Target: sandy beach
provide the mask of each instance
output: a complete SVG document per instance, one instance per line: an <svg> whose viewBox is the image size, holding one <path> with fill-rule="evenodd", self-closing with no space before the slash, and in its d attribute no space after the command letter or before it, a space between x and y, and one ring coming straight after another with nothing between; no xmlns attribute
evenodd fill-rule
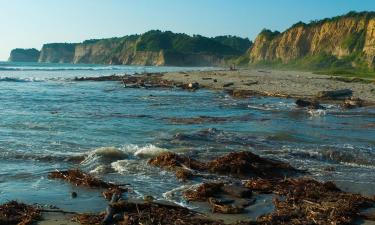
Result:
<svg viewBox="0 0 375 225"><path fill-rule="evenodd" d="M238 90L253 91L261 95L298 98L305 98L309 99L313 98L321 91L329 91L343 89L352 89L354 98L360 98L371 104L375 103L375 82L359 80L353 80L353 82L349 82L350 79L342 79L326 75L318 75L311 72L289 71L263 70L257 70L241 69L236 71L221 71L177 73L166 73L162 78L169 81L180 82L186 84L198 82L201 87L218 90Z"/></svg>

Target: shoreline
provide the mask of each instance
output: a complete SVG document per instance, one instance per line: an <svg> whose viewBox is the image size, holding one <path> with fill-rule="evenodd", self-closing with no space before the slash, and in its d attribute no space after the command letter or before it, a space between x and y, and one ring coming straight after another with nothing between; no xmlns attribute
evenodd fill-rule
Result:
<svg viewBox="0 0 375 225"><path fill-rule="evenodd" d="M235 71L221 70L216 71L184 72L175 73L175 72L163 74L162 79L167 81L181 83L185 85L197 82L200 87L214 90L235 91L239 94L234 97L241 97L241 91L247 96L255 95L279 97L286 98L299 98L312 100L315 99L318 93L324 91L328 91L344 89L349 89L353 91L353 97L363 99L366 105L375 105L375 81L366 81L361 79L338 77L326 75L320 75L310 72L292 71L270 70L240 69ZM327 100L321 99L322 102L342 102L342 100Z"/></svg>

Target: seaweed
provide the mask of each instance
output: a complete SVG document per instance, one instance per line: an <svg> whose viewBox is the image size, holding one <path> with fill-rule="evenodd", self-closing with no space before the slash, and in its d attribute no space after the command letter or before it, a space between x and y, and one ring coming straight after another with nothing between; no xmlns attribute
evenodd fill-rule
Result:
<svg viewBox="0 0 375 225"><path fill-rule="evenodd" d="M0 205L0 224L13 225L27 225L32 224L41 218L41 214L40 210L32 206L21 203L19 203L15 201L11 201L7 203L6 204Z"/></svg>
<svg viewBox="0 0 375 225"><path fill-rule="evenodd" d="M283 177L287 175L295 174L303 171L299 171L286 163L260 157L248 151L244 151L240 152L235 152L224 155L206 163L195 160L185 156L181 156L170 152L161 154L149 160L149 164L155 166L176 172L176 175L180 178L184 178L183 180L194 177L196 171L207 172L223 175L229 175L240 178L247 177Z"/></svg>
<svg viewBox="0 0 375 225"><path fill-rule="evenodd" d="M358 217L361 210L366 208L373 207L375 203L374 199L369 198L356 194L348 193L341 191L333 182L319 182L310 178L264 180L257 178L245 182L245 186L255 191L264 192L271 192L280 195L273 200L276 207L275 211L269 214L259 217L257 221L260 224L290 224L294 225L301 224L352 224L354 220Z"/></svg>
<svg viewBox="0 0 375 225"><path fill-rule="evenodd" d="M103 192L103 196L108 200L112 197L113 194L117 194L121 195L123 193L128 191L128 189L126 188L120 187L124 185L119 185L103 181L89 174L85 173L78 169L70 169L72 170L63 171L59 171L57 170L53 172L50 172L48 177L51 179L60 179L65 180L77 186L82 186L92 188L96 188L107 189Z"/></svg>

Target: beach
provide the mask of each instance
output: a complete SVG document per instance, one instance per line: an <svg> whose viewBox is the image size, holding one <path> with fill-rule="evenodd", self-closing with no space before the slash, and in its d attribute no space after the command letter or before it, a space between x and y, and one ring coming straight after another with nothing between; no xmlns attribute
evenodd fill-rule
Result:
<svg viewBox="0 0 375 225"><path fill-rule="evenodd" d="M326 91L344 89L349 89L353 90L353 97L363 99L371 104L375 103L375 81L356 79L353 80L325 75L319 75L311 72L293 71L250 69L240 69L236 71L223 70L225 71L195 72L187 72L183 74L179 73L167 73L163 75L163 79L176 82L180 82L187 84L197 82L203 87L216 90L239 90L252 91L256 94L267 96L274 96L296 98L313 99L320 91Z"/></svg>

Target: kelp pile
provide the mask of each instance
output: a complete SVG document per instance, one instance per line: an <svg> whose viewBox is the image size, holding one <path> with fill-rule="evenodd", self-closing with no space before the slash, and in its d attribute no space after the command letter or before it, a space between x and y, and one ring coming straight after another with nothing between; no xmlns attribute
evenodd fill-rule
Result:
<svg viewBox="0 0 375 225"><path fill-rule="evenodd" d="M40 210L32 206L27 205L22 203L19 203L15 201L12 201L5 204L1 205L0 206L0 224L9 225L27 225L32 224L38 220L41 216L41 214Z"/></svg>
<svg viewBox="0 0 375 225"><path fill-rule="evenodd" d="M228 175L240 178L249 177L283 177L287 175L295 174L299 171L288 164L278 161L263 158L247 151L243 151L241 152L234 152L230 153L208 162L200 162L185 156L181 156L170 152L161 154L149 160L149 164L158 167L170 170L175 171L178 178L187 179L193 177L195 171L208 172L223 175Z"/></svg>
<svg viewBox="0 0 375 225"><path fill-rule="evenodd" d="M61 179L66 181L77 186L82 186L92 188L96 188L107 189L103 192L103 196L107 199L111 198L113 194L121 194L127 191L129 189L125 188L124 188L119 185L103 181L89 174L85 173L78 169L70 169L72 170L62 171L58 171L50 172L48 177L51 179Z"/></svg>
<svg viewBox="0 0 375 225"><path fill-rule="evenodd" d="M113 224L124 225L137 225L141 224L154 225L158 225L160 224L167 225L171 224L176 225L181 225L185 224L194 225L223 225L222 221L215 221L205 218L197 213L193 212L188 209L179 206L156 203L135 203L124 201L120 201L111 205L114 211L115 216L114 219ZM84 225L91 225L102 224L105 214L97 215L93 215L83 214L75 217L76 221Z"/></svg>
<svg viewBox="0 0 375 225"><path fill-rule="evenodd" d="M322 183L308 178L290 179L280 179L266 180L257 178L245 182L245 186L254 191L265 193L274 193L280 196L274 199L276 210L272 213L260 217L257 221L260 224L290 224L294 225L305 224L352 224L355 219L359 217L361 210L366 208L373 207L375 202L374 199L364 197L358 194L347 193L342 191L331 182Z"/></svg>

